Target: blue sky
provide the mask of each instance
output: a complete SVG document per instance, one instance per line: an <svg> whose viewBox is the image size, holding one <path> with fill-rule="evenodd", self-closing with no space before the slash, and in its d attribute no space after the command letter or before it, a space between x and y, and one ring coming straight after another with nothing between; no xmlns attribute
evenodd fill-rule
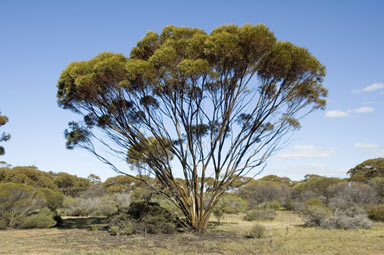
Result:
<svg viewBox="0 0 384 255"><path fill-rule="evenodd" d="M368 158L384 157L383 115L384 109L384 28L384 1L214 1L16 1L1 0L0 6L0 109L11 121L0 129L12 134L11 140L3 144L7 152L0 159L14 165L34 165L45 171L64 171L85 177L92 173L99 175L104 179L115 173L84 150L65 150L63 132L68 122L79 117L58 107L56 101L56 83L61 71L72 61L86 60L104 51L119 52L129 56L130 49L150 30L160 32L163 27L169 24L202 28L208 32L219 25L228 24L266 24L279 40L285 40L306 48L326 66L327 70L324 86L330 90L326 110L312 113L302 123L302 129L295 133L289 145L269 160L263 175L272 174L298 179L309 173L331 176L344 177L347 170Z"/></svg>

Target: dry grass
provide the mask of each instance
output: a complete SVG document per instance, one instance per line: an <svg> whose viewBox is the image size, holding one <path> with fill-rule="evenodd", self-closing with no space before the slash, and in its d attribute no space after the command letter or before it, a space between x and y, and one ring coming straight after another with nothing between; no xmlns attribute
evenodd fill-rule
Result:
<svg viewBox="0 0 384 255"><path fill-rule="evenodd" d="M378 224L369 230L327 230L301 227L302 222L297 215L287 212L280 212L276 220L268 222L260 222L267 228L266 237L259 239L249 239L245 238L246 233L250 230L254 222L242 221L242 215L226 215L222 225L212 224L207 234L199 236L188 233L169 235L152 235L144 236L140 235L124 237L120 236L111 236L102 228L103 220L93 219L86 221L82 220L83 224L88 224L88 228L83 228L79 225L74 224L75 220L68 221L67 229L4 230L0 232L0 254L53 254L57 255L66 254L193 254L288 254L296 255L301 254L343 255L384 254L384 225ZM100 230L90 230L90 225L100 224Z"/></svg>

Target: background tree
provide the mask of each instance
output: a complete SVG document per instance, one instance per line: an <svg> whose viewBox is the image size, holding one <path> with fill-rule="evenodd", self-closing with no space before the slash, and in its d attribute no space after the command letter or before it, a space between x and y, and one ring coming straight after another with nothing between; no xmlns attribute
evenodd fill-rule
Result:
<svg viewBox="0 0 384 255"><path fill-rule="evenodd" d="M103 145L121 159L127 159L127 163L135 163L135 169L155 177L168 190L162 194L180 208L185 217L185 223L198 231L205 231L210 216L221 195L240 177L261 171L263 165L289 131L300 127L299 120L313 110L324 107L327 90L321 86L326 70L305 48L298 47L288 42L278 41L265 25L245 25L241 27L229 25L217 27L209 34L200 29L170 26L165 27L160 34L150 32L131 50L130 57L108 52L103 53L88 61L73 62L62 72L58 82L58 104L83 116L85 121L69 123L69 129L65 132L68 150L78 146L88 150L119 173L125 173L113 164L112 160L101 154L98 145ZM175 176L176 168L183 175L184 184L179 183ZM212 189L205 189L207 177L213 178Z"/></svg>
<svg viewBox="0 0 384 255"><path fill-rule="evenodd" d="M0 142L5 142L9 140L10 138L10 134L5 133L3 132L0 136ZM8 117L4 115L1 115L1 111L0 113L0 127L4 125L8 122ZM4 155L5 153L4 147L0 146L0 155Z"/></svg>
<svg viewBox="0 0 384 255"><path fill-rule="evenodd" d="M347 172L350 176L351 180L360 181L365 181L372 178L377 177L384 177L384 158L377 158L373 159L367 160L359 164L355 167L351 169Z"/></svg>

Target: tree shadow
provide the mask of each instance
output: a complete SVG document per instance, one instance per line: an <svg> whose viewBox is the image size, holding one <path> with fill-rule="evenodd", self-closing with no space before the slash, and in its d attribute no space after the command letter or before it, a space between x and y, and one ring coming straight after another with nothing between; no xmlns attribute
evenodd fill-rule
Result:
<svg viewBox="0 0 384 255"><path fill-rule="evenodd" d="M108 218L104 217L74 217L72 218L65 218L61 220L61 221L57 226L57 228L62 229L90 229L96 228L100 230L107 230Z"/></svg>

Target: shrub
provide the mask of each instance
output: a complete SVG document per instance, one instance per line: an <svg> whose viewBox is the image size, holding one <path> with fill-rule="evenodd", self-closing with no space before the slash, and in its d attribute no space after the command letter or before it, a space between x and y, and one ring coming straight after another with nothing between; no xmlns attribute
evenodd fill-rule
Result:
<svg viewBox="0 0 384 255"><path fill-rule="evenodd" d="M2 221L1 225L8 227L17 227L22 221L25 217L32 214L37 211L44 206L45 200L43 194L36 191L33 187L27 185L12 183L0 183L0 218Z"/></svg>
<svg viewBox="0 0 384 255"><path fill-rule="evenodd" d="M342 180L338 178L335 178L325 177L314 175L306 175L304 181L302 182L297 183L294 187L294 188L298 193L303 195L307 192L309 192L314 193L313 197L318 197L320 196L327 197L329 193L327 189L332 185L338 183Z"/></svg>
<svg viewBox="0 0 384 255"><path fill-rule="evenodd" d="M332 215L332 212L328 207L324 206L313 205L309 206L306 206L306 207L302 213L302 217L304 222L306 226L320 226L322 222L323 221Z"/></svg>
<svg viewBox="0 0 384 255"><path fill-rule="evenodd" d="M108 216L117 213L118 209L115 201L112 195L105 195L107 196L100 197L86 198L88 199L82 198L77 198L65 197L62 209L60 209L60 215L77 216Z"/></svg>
<svg viewBox="0 0 384 255"><path fill-rule="evenodd" d="M63 206L63 202L64 196L62 193L53 191L53 190L46 188L41 188L37 191L43 193L45 198L46 204L46 208L47 206L50 210L54 211L58 208L62 207Z"/></svg>
<svg viewBox="0 0 384 255"><path fill-rule="evenodd" d="M110 218L109 227L109 233L112 235L130 235L134 233L134 223L128 214L120 214Z"/></svg>
<svg viewBox="0 0 384 255"><path fill-rule="evenodd" d="M233 194L224 194L219 200L216 207L220 208L224 212L222 213L233 214L237 214L245 210L248 204L249 203L240 197Z"/></svg>
<svg viewBox="0 0 384 255"><path fill-rule="evenodd" d="M255 224L247 235L246 237L251 238L256 238L260 239L260 238L264 237L265 232L265 228L264 226L259 224Z"/></svg>
<svg viewBox="0 0 384 255"><path fill-rule="evenodd" d="M280 202L280 204L285 205L292 199L293 188L292 188L287 185L288 181L286 183L274 181L276 178L270 178L266 179L264 178L260 180L253 180L244 186L239 189L238 194L249 203L249 209L254 208L259 204L267 202L276 200Z"/></svg>
<svg viewBox="0 0 384 255"><path fill-rule="evenodd" d="M48 228L52 227L56 225L56 223L55 218L54 220L55 215L50 209L46 208L41 208L38 213L24 218L23 219L18 227L21 228L25 229L32 228Z"/></svg>
<svg viewBox="0 0 384 255"><path fill-rule="evenodd" d="M244 220L250 221L254 221L258 220L261 221L274 220L276 216L276 211L272 209L254 209L246 212L246 217L245 215Z"/></svg>
<svg viewBox="0 0 384 255"><path fill-rule="evenodd" d="M128 210L131 201L130 194L128 193L114 193L113 196L115 202L118 209L118 211L124 211Z"/></svg>
<svg viewBox="0 0 384 255"><path fill-rule="evenodd" d="M273 200L275 201L267 202L265 206L267 208L265 209L279 210L281 206L280 202L277 200Z"/></svg>
<svg viewBox="0 0 384 255"><path fill-rule="evenodd" d="M339 198L332 199L329 204L331 208L326 207L320 200L315 198L307 201L305 209L302 214L304 222L308 226L312 226L325 228L344 229L351 229L368 228L372 225L363 209L357 205L351 202L346 201Z"/></svg>
<svg viewBox="0 0 384 255"><path fill-rule="evenodd" d="M384 204L379 205L373 206L372 207L368 209L368 217L373 220L376 221L380 221L384 222Z"/></svg>
<svg viewBox="0 0 384 255"><path fill-rule="evenodd" d="M109 229L112 234L122 235L120 234L129 235L134 233L141 234L145 233L154 234L163 233L170 234L175 232L176 228L174 215L166 209L162 207L157 203L153 202L141 201L143 202L135 202L131 203L127 212L128 213L121 213L115 216L110 219Z"/></svg>
<svg viewBox="0 0 384 255"><path fill-rule="evenodd" d="M317 197L315 198L311 198L306 201L305 204L306 207L315 206L324 206L324 205L321 199Z"/></svg>
<svg viewBox="0 0 384 255"><path fill-rule="evenodd" d="M342 182L337 184L333 185L328 188L328 192L334 197L340 198L350 203L357 204L362 206L364 205L368 205L376 203L380 199L375 189L367 184L363 184L350 182Z"/></svg>
<svg viewBox="0 0 384 255"><path fill-rule="evenodd" d="M105 195L105 193L101 184L97 183L93 183L81 194L81 198L86 198L84 199L90 198L101 197Z"/></svg>
<svg viewBox="0 0 384 255"><path fill-rule="evenodd" d="M366 214L356 214L352 216L350 216L342 212L336 212L334 215L321 221L320 226L320 227L325 228L346 229L358 229L362 228L366 229L371 227L372 223L368 219Z"/></svg>
<svg viewBox="0 0 384 255"><path fill-rule="evenodd" d="M213 213L217 220L220 225L221 222L221 218L222 218L224 214L223 210L219 207L215 207L213 211Z"/></svg>
<svg viewBox="0 0 384 255"><path fill-rule="evenodd" d="M295 201L293 200L289 200L289 202L288 200L284 206L286 210L290 211L294 210L295 206Z"/></svg>

